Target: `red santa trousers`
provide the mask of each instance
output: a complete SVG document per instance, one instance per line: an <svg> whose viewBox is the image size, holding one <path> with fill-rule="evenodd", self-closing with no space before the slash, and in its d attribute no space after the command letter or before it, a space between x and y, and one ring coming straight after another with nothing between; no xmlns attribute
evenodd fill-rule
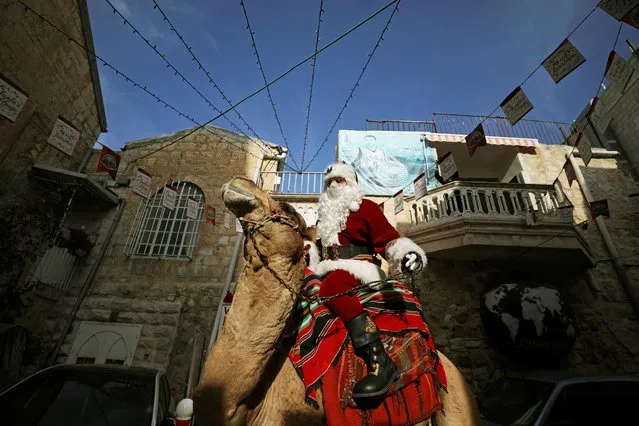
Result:
<svg viewBox="0 0 639 426"><path fill-rule="evenodd" d="M341 293L351 289L359 285L359 280L345 270L336 270L330 272L323 278L319 293L320 297L326 297ZM335 315L339 316L346 324L359 315L364 312L364 310L357 296L353 295L345 295L330 300L325 303Z"/></svg>

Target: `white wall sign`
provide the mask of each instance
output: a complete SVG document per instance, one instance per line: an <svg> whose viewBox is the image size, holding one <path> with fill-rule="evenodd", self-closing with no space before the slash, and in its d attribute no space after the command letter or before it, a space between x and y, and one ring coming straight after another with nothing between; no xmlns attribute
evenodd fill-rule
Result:
<svg viewBox="0 0 639 426"><path fill-rule="evenodd" d="M70 156L73 152L80 135L80 131L75 128L69 123L65 121L62 117L58 117L55 123L52 131L47 142L61 151Z"/></svg>
<svg viewBox="0 0 639 426"><path fill-rule="evenodd" d="M394 195L394 209L396 215L404 210L403 197L403 191L404 190L400 191Z"/></svg>
<svg viewBox="0 0 639 426"><path fill-rule="evenodd" d="M133 179L131 183L131 188L133 192L143 197L144 198L148 198L151 190L152 178L150 174L144 170L138 167L136 175Z"/></svg>
<svg viewBox="0 0 639 426"><path fill-rule="evenodd" d="M630 78L633 72L632 66L627 63L626 60L619 55L613 50L609 56L605 72L606 77L611 83L615 85L616 89L619 93L623 93Z"/></svg>
<svg viewBox="0 0 639 426"><path fill-rule="evenodd" d="M599 3L599 7L607 13L619 21L635 7L639 6L639 0L603 0Z"/></svg>
<svg viewBox="0 0 639 426"><path fill-rule="evenodd" d="M426 174L424 173L417 177L414 181L415 192L414 195L414 200L416 201L426 195L427 193Z"/></svg>
<svg viewBox="0 0 639 426"><path fill-rule="evenodd" d="M559 83L562 79L586 61L584 57L568 39L565 39L559 46L542 64L555 83Z"/></svg>
<svg viewBox="0 0 639 426"><path fill-rule="evenodd" d="M439 165L439 173L444 182L448 181L454 174L458 172L452 153L449 152L440 160Z"/></svg>
<svg viewBox="0 0 639 426"><path fill-rule="evenodd" d="M172 211L175 209L177 197L177 192L172 188L168 186L164 186L162 194L162 205L166 208Z"/></svg>
<svg viewBox="0 0 639 426"><path fill-rule="evenodd" d="M188 197L187 201L187 205L186 214L187 218L193 219L197 219L198 212L199 208L199 204L198 201Z"/></svg>
<svg viewBox="0 0 639 426"><path fill-rule="evenodd" d="M0 75L0 114L12 122L15 121L21 111L26 103L28 97L6 80Z"/></svg>
<svg viewBox="0 0 639 426"><path fill-rule="evenodd" d="M517 87L513 92L508 95L500 105L504 113L512 125L514 125L530 111L533 109L533 106L521 88L522 87Z"/></svg>

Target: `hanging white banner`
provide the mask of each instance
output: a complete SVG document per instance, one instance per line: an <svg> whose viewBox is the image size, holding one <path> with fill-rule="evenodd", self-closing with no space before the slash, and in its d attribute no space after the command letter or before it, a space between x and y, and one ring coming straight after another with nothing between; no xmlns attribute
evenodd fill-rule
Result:
<svg viewBox="0 0 639 426"><path fill-rule="evenodd" d="M53 128L49 136L48 143L52 145L67 155L71 156L75 148L77 142L80 136L81 132L68 122L59 116L55 123Z"/></svg>
<svg viewBox="0 0 639 426"><path fill-rule="evenodd" d="M8 81L0 74L0 115L3 116L12 122L14 122L25 105L28 98L24 93Z"/></svg>
<svg viewBox="0 0 639 426"><path fill-rule="evenodd" d="M394 211L396 215L404 210L403 197L403 190L398 191L394 196Z"/></svg>
<svg viewBox="0 0 639 426"><path fill-rule="evenodd" d="M576 47L566 38L559 46L542 64L548 73L556 84L578 67L586 61L586 60Z"/></svg>
<svg viewBox="0 0 639 426"><path fill-rule="evenodd" d="M193 219L197 219L199 207L199 204L197 200L190 198L187 199L186 214L187 218Z"/></svg>
<svg viewBox="0 0 639 426"><path fill-rule="evenodd" d="M619 55L613 50L610 54L607 63L605 73L606 78L613 84L618 92L623 94L627 84L633 72L633 67L626 62L626 60Z"/></svg>
<svg viewBox="0 0 639 426"><path fill-rule="evenodd" d="M423 173L417 177L414 181L415 192L414 195L414 200L416 201L418 200L427 194L427 193L426 173Z"/></svg>
<svg viewBox="0 0 639 426"><path fill-rule="evenodd" d="M131 186L132 192L136 193L144 198L148 198L151 190L152 178L150 174L141 168L138 168L136 175L131 182Z"/></svg>
<svg viewBox="0 0 639 426"><path fill-rule="evenodd" d="M530 111L533 109L533 106L521 88L522 87L517 87L514 91L509 94L500 105L504 113L511 124L514 125Z"/></svg>
<svg viewBox="0 0 639 426"><path fill-rule="evenodd" d="M162 201L162 205L166 208L172 211L175 209L177 197L177 192L172 188L168 186L163 187Z"/></svg>
<svg viewBox="0 0 639 426"><path fill-rule="evenodd" d="M443 181L447 182L458 170L451 151L450 153L445 154L439 162L439 173Z"/></svg>

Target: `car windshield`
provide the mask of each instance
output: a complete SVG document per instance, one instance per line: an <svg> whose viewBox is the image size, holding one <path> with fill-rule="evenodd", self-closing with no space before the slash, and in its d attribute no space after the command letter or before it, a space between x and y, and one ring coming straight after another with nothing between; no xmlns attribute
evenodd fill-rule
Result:
<svg viewBox="0 0 639 426"><path fill-rule="evenodd" d="M488 387L479 399L479 409L481 414L485 419L505 426L509 425L526 426L533 425L553 390L554 384L545 382L513 378L503 377Z"/></svg>
<svg viewBox="0 0 639 426"><path fill-rule="evenodd" d="M154 380L122 372L85 370L51 369L33 376L0 396L0 408L4 424L18 424L28 426L52 426L56 425L75 426L129 426L150 425L153 407Z"/></svg>

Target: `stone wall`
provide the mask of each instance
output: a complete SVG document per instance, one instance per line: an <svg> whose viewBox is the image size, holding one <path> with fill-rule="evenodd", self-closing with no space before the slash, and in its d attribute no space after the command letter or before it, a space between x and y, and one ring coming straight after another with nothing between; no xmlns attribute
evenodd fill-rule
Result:
<svg viewBox="0 0 639 426"><path fill-rule="evenodd" d="M0 264L0 287L17 283L23 271L36 260L57 230L61 215L69 195L64 188L58 188L53 195L50 188L43 187L41 182L28 180L32 163L41 163L74 171L78 169L88 149L92 147L101 129L98 108L102 109L102 99L95 96L99 91L99 82L92 79L89 59L86 52L16 2L0 1L0 73L27 94L28 100L14 123L0 116L0 232L5 236L0 243L0 250L3 254ZM57 23L72 37L81 42L85 41L79 1L56 0L38 3L34 7L47 18ZM46 142L58 116L63 117L82 132L71 156L58 150Z"/></svg>

